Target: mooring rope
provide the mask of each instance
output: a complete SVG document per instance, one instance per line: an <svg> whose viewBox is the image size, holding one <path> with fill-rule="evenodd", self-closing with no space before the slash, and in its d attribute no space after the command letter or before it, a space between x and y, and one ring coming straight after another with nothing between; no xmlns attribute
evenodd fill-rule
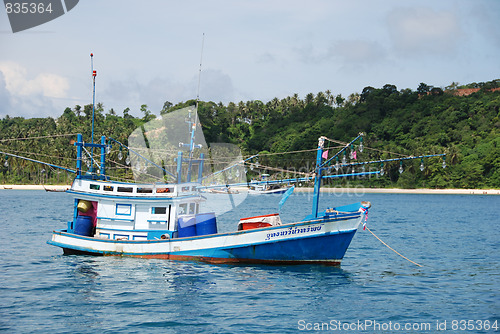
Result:
<svg viewBox="0 0 500 334"><path fill-rule="evenodd" d="M423 266L409 259L398 252L392 248L386 243L383 241L376 235L367 227L365 227L369 232L383 244L391 250L403 258L412 263L420 267L422 267Z"/></svg>

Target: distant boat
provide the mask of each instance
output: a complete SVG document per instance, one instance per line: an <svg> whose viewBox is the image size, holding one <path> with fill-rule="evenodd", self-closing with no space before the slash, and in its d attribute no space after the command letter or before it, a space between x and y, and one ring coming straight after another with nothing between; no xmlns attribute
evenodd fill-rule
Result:
<svg viewBox="0 0 500 334"><path fill-rule="evenodd" d="M281 184L275 184L274 182L266 183L270 175L268 174L262 174L260 178L260 182L257 184L249 185L248 194L256 195L269 194L282 194L286 192L291 186L285 186Z"/></svg>
<svg viewBox="0 0 500 334"><path fill-rule="evenodd" d="M237 190L232 189L228 187L220 189L208 189L206 192L214 194L239 194L239 191Z"/></svg>
<svg viewBox="0 0 500 334"><path fill-rule="evenodd" d="M43 185L44 190L47 192L65 192L70 189L68 188L47 188Z"/></svg>
<svg viewBox="0 0 500 334"><path fill-rule="evenodd" d="M249 187L248 193L252 195L274 194L282 194L286 192L290 187L283 187L282 185L274 184L267 185L263 184L265 185L254 185Z"/></svg>

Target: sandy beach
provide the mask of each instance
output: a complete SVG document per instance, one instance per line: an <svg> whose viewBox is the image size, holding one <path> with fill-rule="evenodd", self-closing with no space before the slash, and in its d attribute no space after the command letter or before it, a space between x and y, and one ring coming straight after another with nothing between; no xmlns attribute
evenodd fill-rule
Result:
<svg viewBox="0 0 500 334"><path fill-rule="evenodd" d="M69 189L72 185L0 185L0 190L6 189L7 190L58 190L65 190Z"/></svg>
<svg viewBox="0 0 500 334"><path fill-rule="evenodd" d="M357 194L359 195L371 193L382 193L405 194L452 194L475 195L500 195L500 189L409 189L387 188L335 188L322 188L321 191L325 193L346 194ZM70 185L0 185L0 190L43 190L47 189L52 190L65 190L70 188ZM296 187L294 192L313 192L313 188L309 187ZM240 191L245 191L247 188L241 188Z"/></svg>
<svg viewBox="0 0 500 334"><path fill-rule="evenodd" d="M379 193L408 194L449 194L486 195L500 195L500 189L409 189L387 188L322 188L321 191L326 193L345 194L356 194ZM296 188L295 191L298 192L312 192L314 188Z"/></svg>

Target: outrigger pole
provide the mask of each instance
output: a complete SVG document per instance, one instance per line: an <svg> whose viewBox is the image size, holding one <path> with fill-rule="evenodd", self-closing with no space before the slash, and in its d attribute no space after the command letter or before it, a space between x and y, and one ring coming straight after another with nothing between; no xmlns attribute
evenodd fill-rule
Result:
<svg viewBox="0 0 500 334"><path fill-rule="evenodd" d="M29 161L45 165L55 168L61 169L71 173L76 173L76 171L68 168L52 164L37 160L21 156L5 152L1 151L0 150L0 154L3 154L17 158L23 159Z"/></svg>

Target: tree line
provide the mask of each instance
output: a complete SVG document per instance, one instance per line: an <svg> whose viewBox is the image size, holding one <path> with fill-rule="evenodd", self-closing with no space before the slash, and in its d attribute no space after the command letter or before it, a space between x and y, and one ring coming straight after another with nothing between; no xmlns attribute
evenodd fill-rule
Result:
<svg viewBox="0 0 500 334"><path fill-rule="evenodd" d="M361 185L370 187L431 188L500 188L500 90L500 80L459 86L454 83L444 89L421 83L416 90L398 88L388 83L381 88L365 87L361 93L344 97L328 91L308 94L302 99L297 94L281 99L275 98L265 103L258 100L234 103L199 102L198 112L207 142L228 142L236 144L242 149L244 155L261 154L259 164L291 170L304 170L305 166L312 166L316 153L307 150L316 148L318 137L323 136L347 143L360 132L365 133L364 145L373 148L357 154L362 158L376 160L390 157L389 152L418 156L422 154L447 153L446 162L449 168L443 169L439 159L426 160L424 170L420 171L421 160L403 163L404 173L399 173L399 163L385 164L386 175L380 178L350 179L335 181L332 185ZM62 135L81 133L89 141L91 129L92 105L76 106L65 109L59 118L39 118L5 117L0 120L0 150L63 166L74 167L75 151L71 145L77 135ZM128 136L137 128L156 117L145 104L140 107L141 117L133 117L128 107L119 114L112 108L107 110L101 102L95 107L95 138L106 135L126 144ZM68 183L72 176L52 168L15 158L0 155L0 184ZM125 161L127 152L114 147L110 154L110 159L116 161L108 171L113 177L132 178ZM195 103L195 99L175 104L167 101L159 112L160 116ZM462 97L456 92L466 88L480 88L476 92ZM305 151L288 156L271 153ZM256 176L258 171L249 171L249 177Z"/></svg>

